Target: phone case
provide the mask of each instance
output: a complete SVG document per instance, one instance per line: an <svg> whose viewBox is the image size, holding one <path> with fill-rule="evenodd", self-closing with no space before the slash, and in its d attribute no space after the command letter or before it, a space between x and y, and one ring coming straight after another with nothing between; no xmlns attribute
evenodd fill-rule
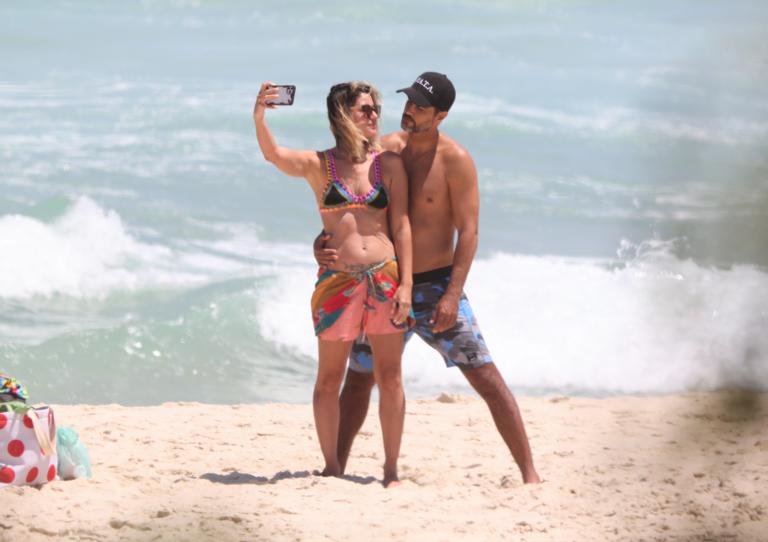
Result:
<svg viewBox="0 0 768 542"><path fill-rule="evenodd" d="M277 88L279 93L278 99L269 103L275 105L292 105L294 100L296 86L292 85L275 85L275 88Z"/></svg>

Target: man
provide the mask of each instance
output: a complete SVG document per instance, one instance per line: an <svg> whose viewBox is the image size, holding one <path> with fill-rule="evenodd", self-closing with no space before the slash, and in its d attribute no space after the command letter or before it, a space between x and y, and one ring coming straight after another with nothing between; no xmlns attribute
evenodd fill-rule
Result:
<svg viewBox="0 0 768 542"><path fill-rule="evenodd" d="M416 318L414 332L443 356L448 367L457 366L488 405L497 428L521 471L524 483L538 483L540 479L534 467L522 419L516 402L491 357L463 289L477 247L478 235L479 195L476 169L470 155L461 145L438 131L455 99L455 88L444 74L425 72L410 87L399 90L408 97L401 120L402 131L387 135L382 140L383 148L401 154L409 179L409 214L411 222L413 249L413 308ZM365 418L374 381L370 347L360 337L353 346L349 368L340 399L341 414L338 450L341 469L345 469L352 443ZM327 237L320 235L314 251L322 266L335 261L335 250L321 248Z"/></svg>

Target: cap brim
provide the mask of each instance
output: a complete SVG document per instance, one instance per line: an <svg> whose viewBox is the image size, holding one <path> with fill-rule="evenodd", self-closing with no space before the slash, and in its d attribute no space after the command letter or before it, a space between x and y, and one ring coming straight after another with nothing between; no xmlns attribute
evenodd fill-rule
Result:
<svg viewBox="0 0 768 542"><path fill-rule="evenodd" d="M424 107L430 107L432 105L424 95L416 90L412 87L408 87L401 89L397 90L397 92L402 92L406 94L410 100L419 106Z"/></svg>

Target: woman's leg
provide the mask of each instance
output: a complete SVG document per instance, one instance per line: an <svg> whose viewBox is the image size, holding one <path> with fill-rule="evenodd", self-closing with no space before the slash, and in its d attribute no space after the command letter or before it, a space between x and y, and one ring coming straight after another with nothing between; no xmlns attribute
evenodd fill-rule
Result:
<svg viewBox="0 0 768 542"><path fill-rule="evenodd" d="M380 402L379 407L379 412L384 444L385 457L383 485L387 487L398 485L397 463L403 430L405 409L405 399L402 385L401 368L401 359L404 342L404 332L382 335L369 335L368 338L373 352L374 364L374 376L379 389Z"/></svg>
<svg viewBox="0 0 768 542"><path fill-rule="evenodd" d="M339 427L339 391L345 372L347 360L353 341L327 341L318 339L319 363L313 398L313 405L316 428L325 463L325 467L322 472L322 476L337 476L341 474L341 470L337 454L337 446Z"/></svg>

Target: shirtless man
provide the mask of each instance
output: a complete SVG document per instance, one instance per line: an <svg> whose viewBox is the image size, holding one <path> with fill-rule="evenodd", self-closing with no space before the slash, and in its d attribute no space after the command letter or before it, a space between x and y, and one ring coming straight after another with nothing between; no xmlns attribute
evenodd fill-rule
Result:
<svg viewBox="0 0 768 542"><path fill-rule="evenodd" d="M471 385L487 403L497 428L518 466L525 483L538 483L540 479L534 467L525 428L516 402L492 359L463 290L478 243L479 192L476 169L470 154L459 144L437 130L455 100L455 89L446 75L426 71L410 87L399 90L408 97L401 120L402 131L387 135L381 141L384 148L400 154L408 174L409 184L409 214L411 222L413 250L413 308L416 318L414 332L443 356L447 366L458 366ZM345 470L353 440L365 420L374 380L370 347L359 338L353 346L349 367L340 399L341 415L338 448L340 467ZM335 250L322 248L326 236L320 235L314 250L322 266L335 260Z"/></svg>

